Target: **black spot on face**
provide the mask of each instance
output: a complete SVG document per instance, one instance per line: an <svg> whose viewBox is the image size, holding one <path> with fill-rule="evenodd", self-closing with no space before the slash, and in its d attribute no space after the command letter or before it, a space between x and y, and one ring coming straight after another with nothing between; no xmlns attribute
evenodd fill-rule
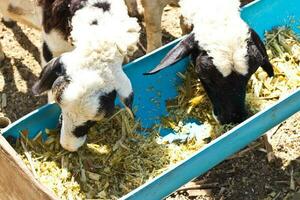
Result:
<svg viewBox="0 0 300 200"><path fill-rule="evenodd" d="M99 8L103 9L104 12L109 11L111 6L108 2L99 2L94 4L93 5L93 6Z"/></svg>
<svg viewBox="0 0 300 200"><path fill-rule="evenodd" d="M113 113L115 105L116 92L114 89L113 91L104 95L99 96L99 103L100 105L98 111L100 113L104 113L105 117L109 116Z"/></svg>
<svg viewBox="0 0 300 200"><path fill-rule="evenodd" d="M89 130L92 126L96 124L96 122L94 121L90 121L90 120L86 122L83 125L76 127L74 131L73 130L73 134L77 137L82 137L87 134Z"/></svg>
<svg viewBox="0 0 300 200"><path fill-rule="evenodd" d="M42 48L43 56L44 60L47 62L49 62L52 58L53 60L53 55L48 46L46 42L44 40Z"/></svg>

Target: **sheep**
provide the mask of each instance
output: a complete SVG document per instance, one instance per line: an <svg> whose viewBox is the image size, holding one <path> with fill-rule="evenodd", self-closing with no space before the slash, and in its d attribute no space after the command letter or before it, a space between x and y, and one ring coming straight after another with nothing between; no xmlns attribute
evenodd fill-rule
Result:
<svg viewBox="0 0 300 200"><path fill-rule="evenodd" d="M181 14L193 25L193 31L171 50L156 68L146 74L154 74L179 60L184 57L189 55L200 80L213 106L213 113L215 117L221 124L234 123L239 123L246 119L248 114L245 107L245 99L247 83L251 76L260 66L267 72L268 76L274 76L273 68L270 62L263 43L255 31L248 26L240 17L240 2L237 0L209 0L211 1L199 0L195 1L191 0L180 0Z"/></svg>
<svg viewBox="0 0 300 200"><path fill-rule="evenodd" d="M61 55L62 53L70 51L74 49L70 36L70 32L72 28L70 25L70 21L75 12L82 7L88 2L93 2L97 3L106 2L111 2L111 0L104 1L98 0L99 1L93 0L0 0L0 10L4 17L13 19L13 20L21 22L29 26L42 31L41 59L41 65L43 66L53 58ZM127 15L128 11L123 0L114 1L114 5L110 12L113 12L121 18L126 14ZM0 48L0 61L4 59L4 54ZM128 2L132 0L124 0Z"/></svg>
<svg viewBox="0 0 300 200"><path fill-rule="evenodd" d="M131 83L122 68L123 59L127 55L135 51L139 36L140 28L135 18L129 18L126 12L121 20L119 12L117 16L111 10L118 3L114 0L110 1L93 1L90 0L80 9L75 12L71 23L73 28L71 32L71 36L74 41L75 50L65 53L49 61L42 71L38 81L33 86L33 93L37 95L47 91L51 92L55 101L60 107L62 111L62 118L60 142L63 148L69 151L77 151L84 143L86 139L88 130L96 122L112 114L114 109L116 96L118 96L128 110L131 109L133 101L133 93ZM93 5L97 2L98 7Z"/></svg>

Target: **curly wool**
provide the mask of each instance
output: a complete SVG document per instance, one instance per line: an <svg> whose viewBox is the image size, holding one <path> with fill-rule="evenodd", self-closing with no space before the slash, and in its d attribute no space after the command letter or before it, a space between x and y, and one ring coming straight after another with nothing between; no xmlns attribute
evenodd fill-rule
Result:
<svg viewBox="0 0 300 200"><path fill-rule="evenodd" d="M114 59L115 55L114 50L119 50L122 56L131 55L137 50L137 43L139 40L139 35L140 27L136 18L129 17L127 13L127 8L123 0L117 1L89 0L83 8L77 11L72 19L72 25L73 29L71 32L71 36L74 41L75 46L87 55L91 54L94 51L105 53L109 58ZM93 6L94 2L106 2L110 3L110 11L105 11Z"/></svg>

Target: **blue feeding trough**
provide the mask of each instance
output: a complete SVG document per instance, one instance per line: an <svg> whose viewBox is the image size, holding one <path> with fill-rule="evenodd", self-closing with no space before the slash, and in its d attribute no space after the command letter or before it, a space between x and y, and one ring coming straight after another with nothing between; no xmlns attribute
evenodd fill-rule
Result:
<svg viewBox="0 0 300 200"><path fill-rule="evenodd" d="M181 162L158 177L148 182L120 199L145 200L151 200L162 199L189 181L204 173L228 157L259 137L265 132L300 110L300 88L294 93L279 101L274 105L269 108L258 113L207 145L189 158ZM188 59L184 59L177 63L175 67L168 68L155 75L146 77L142 74L156 66L172 47L177 44L180 39L178 39L157 50L152 53L138 59L125 66L125 70L132 82L134 88L135 96L134 105L137 109L136 115L141 121L143 127L150 127L154 124L159 123L159 118L167 113L165 105L165 101L176 96L176 86L181 83L176 74L179 71L184 71L189 61ZM290 25L295 31L299 33L297 28L300 24L300 0L260 0L252 3L243 8L242 13L243 19L263 38L265 31L277 26ZM11 136L18 137L21 130L28 130L30 138L34 137L39 132L45 130L45 128L55 128L57 124L60 111L59 107L55 104L48 104L32 112L13 123L8 127L1 131L5 137Z"/></svg>

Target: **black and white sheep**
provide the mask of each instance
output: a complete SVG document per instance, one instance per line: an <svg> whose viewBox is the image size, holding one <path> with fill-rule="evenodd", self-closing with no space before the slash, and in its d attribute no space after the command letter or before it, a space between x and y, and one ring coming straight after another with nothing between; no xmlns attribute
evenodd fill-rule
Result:
<svg viewBox="0 0 300 200"><path fill-rule="evenodd" d="M89 0L82 8L77 10L74 15L71 22L73 28L71 32L71 36L74 41L75 49L51 60L47 64L42 71L38 81L33 88L34 94L40 94L47 91L51 91L54 99L62 109L62 123L60 141L61 145L66 149L70 151L76 151L79 147L83 145L86 139L88 130L94 123L111 114L114 108L116 95L118 96L125 106L131 110L133 99L133 93L131 83L122 68L122 65L124 57L134 51L139 38L139 32L140 28L135 18L130 18L124 11L122 20L120 16L121 9L117 14L111 11L118 1L95 1Z"/></svg>
<svg viewBox="0 0 300 200"><path fill-rule="evenodd" d="M112 14L117 15L122 19L128 15L128 10L124 2L129 1L129 0L108 0L0 0L0 11L5 18L10 18L28 25L42 31L42 38L43 38L41 50L41 55L42 67L53 58L59 56L63 53L75 49L70 40L70 31L72 30L71 23L72 18L76 11L82 8L86 5L94 5L95 8L107 10L107 5L109 5L109 12ZM3 52L0 48L0 61L4 59Z"/></svg>
<svg viewBox="0 0 300 200"><path fill-rule="evenodd" d="M271 65L263 43L255 31L250 28L240 17L240 2L237 0L212 0L208 1L204 0L181 0L180 3L182 15L187 19L187 22L193 26L193 30L190 34L171 50L168 54L155 69L145 74L153 74L174 63L186 56L190 55L196 71L213 105L213 113L216 119L222 124L229 123L238 123L244 120L247 116L247 112L245 106L246 87L251 75L261 66L266 71L269 76L273 76L273 69Z"/></svg>

